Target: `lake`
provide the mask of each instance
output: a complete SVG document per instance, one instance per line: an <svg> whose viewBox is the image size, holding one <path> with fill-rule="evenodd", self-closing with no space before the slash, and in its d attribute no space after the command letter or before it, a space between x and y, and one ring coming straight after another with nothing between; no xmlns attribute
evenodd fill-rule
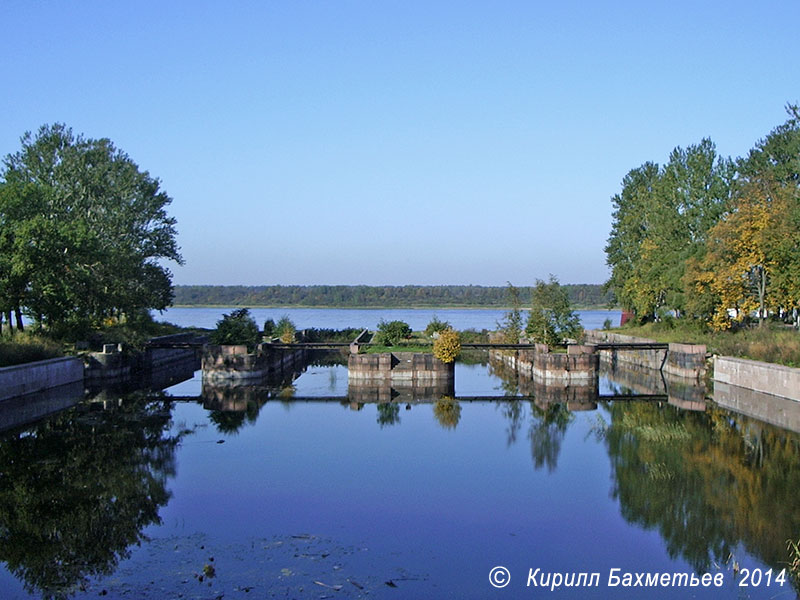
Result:
<svg viewBox="0 0 800 600"><path fill-rule="evenodd" d="M289 317L300 330L313 327L334 329L361 328L376 329L379 321L403 320L415 331L423 330L434 316L449 323L456 329L495 330L507 311L500 309L339 309L317 308L280 308L254 308L249 311L260 327L268 318L276 322L284 315ZM153 315L156 320L165 321L184 327L192 326L213 329L224 314L229 313L236 308L174 307ZM613 326L619 326L621 315L620 310L586 310L577 312L585 329L600 329L606 319L611 320ZM527 311L523 311L523 318L527 320Z"/></svg>
<svg viewBox="0 0 800 600"><path fill-rule="evenodd" d="M562 597L567 598L794 598L796 589L781 574L788 558L785 540L800 538L800 435L720 408L708 399L698 410L682 410L664 398L631 400L641 386L606 372L592 403L558 402L564 388L542 389L521 399L525 383L480 352L456 366L455 397L377 405L352 402L348 397L347 369L340 354L320 353L295 378L246 389L204 386L199 372L161 392L104 393L56 416L0 437L0 586L3 598L456 598ZM665 575L674 586L609 586L628 573L631 583ZM364 317L346 323L336 314L321 327L369 326ZM721 587L681 586L706 574ZM437 315L463 328L455 313L441 310ZM316 325L291 314L300 327Z"/></svg>

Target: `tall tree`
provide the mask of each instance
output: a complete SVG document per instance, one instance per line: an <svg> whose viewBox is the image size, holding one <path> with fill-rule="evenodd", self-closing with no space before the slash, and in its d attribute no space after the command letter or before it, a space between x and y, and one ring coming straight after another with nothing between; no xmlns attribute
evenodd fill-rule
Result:
<svg viewBox="0 0 800 600"><path fill-rule="evenodd" d="M611 199L614 207L612 229L606 247L607 263L612 270L608 285L612 289L623 308L634 310L641 305L640 297L642 292L641 283L637 280L635 273L640 262L642 253L642 246L651 226L655 188L659 175L659 167L656 163L648 162L630 171L623 179L621 192Z"/></svg>
<svg viewBox="0 0 800 600"><path fill-rule="evenodd" d="M160 188L160 182L143 171L108 139L87 139L61 124L42 126L35 136L27 132L21 139L21 150L4 158L2 174L7 189L0 219L13 220L15 233L13 245L12 270L24 282L26 310L36 319L48 324L85 318L91 320L128 314L144 309L164 309L172 300L171 273L160 262L165 259L182 263L176 240L175 219L167 215L166 208L172 199ZM16 212L8 212L8 206L18 207Z"/></svg>
<svg viewBox="0 0 800 600"><path fill-rule="evenodd" d="M560 344L567 338L577 338L581 336L583 330L578 316L571 308L568 296L555 277L551 275L548 283L538 279L532 293L532 305L526 329L527 335L538 342L550 345Z"/></svg>

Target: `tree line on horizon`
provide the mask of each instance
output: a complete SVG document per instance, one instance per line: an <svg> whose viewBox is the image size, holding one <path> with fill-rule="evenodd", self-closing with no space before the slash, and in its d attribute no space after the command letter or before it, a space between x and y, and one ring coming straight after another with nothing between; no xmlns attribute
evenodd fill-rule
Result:
<svg viewBox="0 0 800 600"><path fill-rule="evenodd" d="M800 110L797 105L787 105L788 119L755 144L745 157L733 159L718 155L714 143L707 138L692 146L675 148L664 166L648 161L628 172L622 182L622 190L611 199L614 208L612 228L605 250L611 275L607 284L624 309L632 311L639 322L659 320L668 315L688 318L717 330L726 329L755 317L762 323L769 315L799 322L800 296Z"/></svg>
<svg viewBox="0 0 800 600"><path fill-rule="evenodd" d="M230 306L319 306L360 308L411 307L465 307L506 308L508 304L507 286L446 285L430 286L415 285L393 286L343 285L284 285L250 286L179 285L174 288L176 305L193 306L209 305ZM611 307L616 303L613 293L599 284L566 284L561 286L566 290L571 304L577 307ZM523 298L532 298L534 286L517 288Z"/></svg>

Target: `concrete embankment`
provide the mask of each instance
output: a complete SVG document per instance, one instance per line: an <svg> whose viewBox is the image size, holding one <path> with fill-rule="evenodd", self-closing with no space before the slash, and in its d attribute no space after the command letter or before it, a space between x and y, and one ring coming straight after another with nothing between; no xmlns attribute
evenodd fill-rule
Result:
<svg viewBox="0 0 800 600"><path fill-rule="evenodd" d="M724 384L800 401L800 369L769 363L745 359L717 356L714 362L714 381Z"/></svg>
<svg viewBox="0 0 800 600"><path fill-rule="evenodd" d="M613 368L624 365L660 370L667 374L685 378L702 379L706 372L706 346L702 345L669 343L669 349L609 349L600 351L600 359L602 363ZM623 344L648 343L657 343L656 340L623 335L611 332L596 330L587 330L585 336L586 344L614 343Z"/></svg>
<svg viewBox="0 0 800 600"><path fill-rule="evenodd" d="M76 357L63 357L0 368L0 400L31 394L77 382L83 383L84 377L84 368L83 361Z"/></svg>

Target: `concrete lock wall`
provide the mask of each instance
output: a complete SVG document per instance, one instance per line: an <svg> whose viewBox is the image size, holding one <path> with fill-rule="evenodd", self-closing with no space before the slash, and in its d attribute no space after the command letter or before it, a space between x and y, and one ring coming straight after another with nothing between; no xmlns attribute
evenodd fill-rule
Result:
<svg viewBox="0 0 800 600"><path fill-rule="evenodd" d="M695 379L700 379L705 376L706 368L706 354L707 350L705 345L683 344L670 343L668 349L612 349L599 351L601 363L612 368L623 366L641 367L658 370L679 377ZM629 344L634 343L657 343L656 340L624 335L610 332L594 330L587 330L585 334L585 339L588 344L611 343Z"/></svg>
<svg viewBox="0 0 800 600"><path fill-rule="evenodd" d="M246 345L208 345L204 347L201 365L204 380L217 381L221 382L230 381L263 379L291 367L296 361L301 360L305 357L305 349L289 350L271 348L269 344L262 344L252 353L248 353Z"/></svg>
<svg viewBox="0 0 800 600"><path fill-rule="evenodd" d="M716 357L714 364L714 381L720 383L792 399L793 400L800 400L800 369L769 363L745 359L726 357Z"/></svg>
<svg viewBox="0 0 800 600"><path fill-rule="evenodd" d="M394 382L404 382L411 383L429 381L449 381L454 379L454 363L445 363L436 358L432 354L422 353L396 352L398 353L364 354L350 354L348 360L348 377L351 382L384 380Z"/></svg>
<svg viewBox="0 0 800 600"><path fill-rule="evenodd" d="M501 361L515 369L522 376L549 382L559 382L566 385L589 385L595 383L600 359L592 346L570 346L567 353L551 353L545 344L535 344L532 349L522 349L512 353L496 350L489 353L493 359Z"/></svg>
<svg viewBox="0 0 800 600"><path fill-rule="evenodd" d="M21 396L72 383L84 381L84 368L82 360L76 357L63 357L19 365L0 368L0 400Z"/></svg>

